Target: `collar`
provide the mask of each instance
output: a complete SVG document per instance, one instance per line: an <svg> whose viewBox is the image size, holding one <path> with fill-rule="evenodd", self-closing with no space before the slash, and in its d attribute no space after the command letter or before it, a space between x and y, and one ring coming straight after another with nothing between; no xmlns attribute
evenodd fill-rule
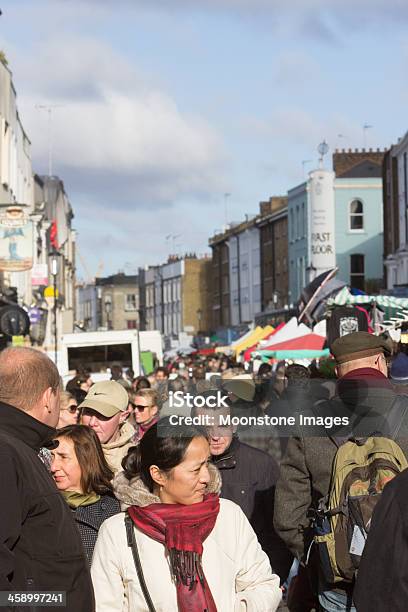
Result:
<svg viewBox="0 0 408 612"><path fill-rule="evenodd" d="M137 425L143 434L149 429L156 423L157 423L159 419L158 418L157 414L153 416L151 420L146 423Z"/></svg>
<svg viewBox="0 0 408 612"><path fill-rule="evenodd" d="M52 428L31 416L29 413L5 403L0 403L0 431L23 442L37 452L41 447L50 445L50 441L55 437L56 430Z"/></svg>
<svg viewBox="0 0 408 612"><path fill-rule="evenodd" d="M154 504L162 504L160 499L155 493L151 493L138 475L129 481L126 477L123 471L116 474L113 480L114 495L118 499L122 506L127 506L136 505L142 507ZM208 483L206 493L214 493L219 495L221 488L221 477L215 465L209 464L210 482Z"/></svg>
<svg viewBox="0 0 408 612"><path fill-rule="evenodd" d="M122 426L121 425L119 436L117 440L113 442L109 442L102 445L103 450L109 450L122 447L126 444L131 441L135 434L135 430L131 424L126 420Z"/></svg>
<svg viewBox="0 0 408 612"><path fill-rule="evenodd" d="M212 456L212 461L215 466L220 470L225 469L232 469L236 467L237 461L236 455L240 446L239 440L237 436L233 436L230 446L226 450L223 454L216 456Z"/></svg>

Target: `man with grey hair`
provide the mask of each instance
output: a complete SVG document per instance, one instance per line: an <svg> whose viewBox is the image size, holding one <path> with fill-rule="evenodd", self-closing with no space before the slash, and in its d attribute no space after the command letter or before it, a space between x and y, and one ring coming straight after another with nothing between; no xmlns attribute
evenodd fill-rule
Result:
<svg viewBox="0 0 408 612"><path fill-rule="evenodd" d="M39 449L52 443L59 416L59 398L60 380L57 368L45 354L31 348L8 348L0 353L0 488L2 492L2 502L0 506L0 591L58 591L66 595L65 609L83 612L92 612L94 608L93 590L87 563L79 534L69 509L46 468L38 456ZM46 608L57 612L60 608L57 604Z"/></svg>

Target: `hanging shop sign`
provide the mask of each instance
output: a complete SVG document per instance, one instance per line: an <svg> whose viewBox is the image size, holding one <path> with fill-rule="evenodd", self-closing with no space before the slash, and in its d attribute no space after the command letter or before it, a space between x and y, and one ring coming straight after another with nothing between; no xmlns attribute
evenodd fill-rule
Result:
<svg viewBox="0 0 408 612"><path fill-rule="evenodd" d="M0 206L0 270L13 272L18 271L23 271L31 269L33 265L33 229L32 222L24 208L20 206Z"/></svg>

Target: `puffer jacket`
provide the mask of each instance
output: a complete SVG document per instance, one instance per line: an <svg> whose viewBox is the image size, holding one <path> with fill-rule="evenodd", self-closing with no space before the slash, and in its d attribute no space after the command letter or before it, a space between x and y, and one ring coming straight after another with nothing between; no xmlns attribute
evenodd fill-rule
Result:
<svg viewBox="0 0 408 612"><path fill-rule="evenodd" d="M278 577L272 573L267 556L262 550L253 530L241 509L233 502L221 498L219 512L214 528L203 544L202 566L218 610L222 612L274 612L278 607L281 597ZM100 530L94 553L91 572L96 596L96 612L149 612L140 586L131 551L128 547L123 512L105 521ZM157 612L178 612L176 588L172 578L165 547L161 544L134 528L142 566L147 586ZM122 473L115 478L115 494L123 503L144 506L160 502L159 498L149 492L139 478L127 481ZM220 488L220 479L217 469L211 466L212 478L207 492L218 492Z"/></svg>
<svg viewBox="0 0 408 612"><path fill-rule="evenodd" d="M134 438L136 432L133 426L127 421L122 426L120 430L120 436L116 441L102 445L104 455L110 467L115 474L122 470L121 462L126 455L129 448L135 445Z"/></svg>

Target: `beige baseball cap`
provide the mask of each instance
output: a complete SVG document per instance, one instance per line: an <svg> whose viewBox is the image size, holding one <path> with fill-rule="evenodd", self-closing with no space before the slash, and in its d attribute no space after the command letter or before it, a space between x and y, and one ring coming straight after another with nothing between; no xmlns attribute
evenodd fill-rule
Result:
<svg viewBox="0 0 408 612"><path fill-rule="evenodd" d="M118 383L110 380L111 381L103 381L93 384L82 403L80 404L79 409L89 408L97 412L106 417L112 417L121 411L127 411L129 401L128 394L124 387Z"/></svg>

